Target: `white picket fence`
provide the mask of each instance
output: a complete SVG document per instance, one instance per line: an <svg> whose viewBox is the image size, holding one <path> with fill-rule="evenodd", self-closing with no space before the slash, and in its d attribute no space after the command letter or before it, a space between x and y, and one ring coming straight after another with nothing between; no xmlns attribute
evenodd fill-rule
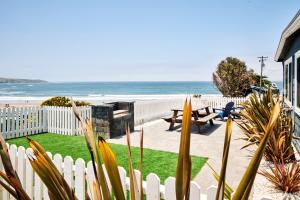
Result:
<svg viewBox="0 0 300 200"><path fill-rule="evenodd" d="M62 107L40 106L25 106L23 107L16 107L0 108L0 131L3 135L5 139L20 137L28 135L36 134L46 132L51 132L59 134L70 135L79 135L83 134L78 121L75 116L71 107ZM91 106L84 106L78 108L81 114L85 118L91 118Z"/></svg>
<svg viewBox="0 0 300 200"><path fill-rule="evenodd" d="M29 135L36 134L47 131L47 114L45 110L41 107L37 106L33 106L29 107L15 107L1 108L0 111L0 131L3 135L5 139L26 136L24 135Z"/></svg>
<svg viewBox="0 0 300 200"><path fill-rule="evenodd" d="M52 158L54 163L57 168L63 175L67 183L74 189L75 193L79 200L84 200L86 192L92 197L92 185L95 178L91 161L86 164L84 160L80 158L75 161L69 156L63 157L59 154L52 155L48 151L48 155ZM31 148L26 149L21 146L17 148L15 145L8 145L13 167L17 172L20 180L29 197L36 200L49 199L46 186L42 182L40 178L35 174L27 157L27 155L33 155ZM154 173L150 173L143 182L143 190L147 200L157 200L161 199L172 200L176 200L175 191L175 178L171 177L167 178L163 185L161 185L159 177ZM215 186L209 187L206 191L202 190L196 182L192 181L190 189L190 200L215 200L216 188ZM129 179L126 175L126 171L123 167L119 167L120 176L124 192L126 195L126 191L130 191ZM0 194L0 199L4 200L13 199L11 195L1 187ZM140 174L139 170L134 170L138 181L139 180ZM1 162L0 166L0 170L3 170L3 166ZM107 179L109 184L107 173L105 173ZM268 198L260 198L263 199L268 200ZM109 186L109 187L111 191L111 186Z"/></svg>
<svg viewBox="0 0 300 200"><path fill-rule="evenodd" d="M83 134L79 121L75 116L72 107L64 107L48 106L44 106L46 107L42 107L47 111L47 127L48 127L47 131L53 133L61 134L66 135L81 135ZM78 109L82 117L86 119L91 119L91 107L89 106L80 106L82 107L78 107Z"/></svg>
<svg viewBox="0 0 300 200"><path fill-rule="evenodd" d="M6 139L47 132L68 135L79 135L83 134L78 121L70 107L38 106L26 106L22 107L18 107L0 108L0 130ZM144 101L139 101L135 103L134 108L135 125L139 125L143 123L158 119L171 113L172 108L182 108L184 103L185 98L176 98L174 99ZM223 108L228 102L233 101L236 106L245 101L247 98L229 98L217 96L203 96L200 98L193 98L192 100L193 106L197 106L197 104L203 104L208 105L212 108ZM91 106L83 106L78 108L84 118L91 118Z"/></svg>
<svg viewBox="0 0 300 200"><path fill-rule="evenodd" d="M248 99L245 97L226 97L210 95L202 95L200 99L201 103L210 106L212 108L224 108L226 104L230 102L234 102L235 103L235 107L240 106L240 104L246 101Z"/></svg>
<svg viewBox="0 0 300 200"><path fill-rule="evenodd" d="M184 101L184 99L180 98L176 99L158 100L145 101L141 101L135 102L134 107L134 117L135 125L139 125L143 123L151 121L156 119L160 119L161 117L165 116L170 113L172 108L177 108L183 107Z"/></svg>
<svg viewBox="0 0 300 200"><path fill-rule="evenodd" d="M135 103L134 105L134 109L135 125L139 125L145 122L148 122L153 120L158 119L164 116L171 114L171 109L176 108L182 108L185 100L185 98L177 98L173 99L158 100L144 101L140 101ZM227 103L231 102L231 101L235 103L235 106L239 106L241 103L246 101L246 98L242 97L225 97L213 95L204 95L199 98L192 98L192 106L202 105L206 105L210 106L210 109L215 108L224 108Z"/></svg>

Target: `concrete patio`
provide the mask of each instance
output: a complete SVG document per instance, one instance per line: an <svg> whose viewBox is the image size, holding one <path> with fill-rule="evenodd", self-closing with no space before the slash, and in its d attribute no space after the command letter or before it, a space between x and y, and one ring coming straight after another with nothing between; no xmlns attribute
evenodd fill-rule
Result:
<svg viewBox="0 0 300 200"><path fill-rule="evenodd" d="M224 134L226 126L226 123L220 121L216 121L214 126L207 125L203 127L201 135L197 132L197 127L193 127L191 139L191 154L209 158L208 162L217 170L220 171L223 146ZM169 124L162 120L158 120L144 124L144 147L152 149L168 151L177 153L179 148L180 132L180 127L173 131L168 131ZM236 187L242 176L249 162L249 155L252 153L248 150L240 149L245 145L245 141L238 139L243 136L240 130L235 123L233 128L233 132L230 149L229 160L227 168L227 173L226 177L227 181L231 186ZM212 171L205 165L195 178L194 180L204 189L212 185L216 185L216 181L212 175ZM139 133L140 127L135 127L136 131L131 134L131 140L132 146L139 146ZM119 144L126 144L126 136L122 136L114 139L109 139L109 142Z"/></svg>

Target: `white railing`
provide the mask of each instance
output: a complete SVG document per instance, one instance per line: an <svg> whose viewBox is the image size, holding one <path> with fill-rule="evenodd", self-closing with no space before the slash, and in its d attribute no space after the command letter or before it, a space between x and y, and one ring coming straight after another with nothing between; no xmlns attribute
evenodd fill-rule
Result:
<svg viewBox="0 0 300 200"><path fill-rule="evenodd" d="M185 100L184 98L176 98L174 99L157 100L145 101L139 101L134 104L134 109L135 125L139 125L145 122L148 122L153 120L158 119L169 114L171 114L171 109L176 108L182 108ZM196 106L200 104L208 105L211 109L214 108L224 108L227 103L231 102L231 101L235 103L235 106L240 106L241 103L246 101L246 98L242 97L225 97L213 95L204 95L199 98L192 98L192 106Z"/></svg>
<svg viewBox="0 0 300 200"><path fill-rule="evenodd" d="M59 153L52 156L49 152L48 155L52 158L54 163L57 168L63 175L67 183L74 189L75 193L79 200L84 200L86 192L92 197L91 191L93 191L92 186L95 179L91 161L86 164L84 160L80 158L75 161L69 156L63 158ZM17 148L15 145L9 145L9 152L12 162L13 167L17 172L22 185L31 199L49 199L46 186L42 182L40 178L35 174L27 157L27 154L32 154L32 150L30 149L25 150L25 148L21 146ZM176 200L175 191L175 178L171 177L167 178L163 185L161 185L159 177L154 173L150 173L146 178L146 179L143 183L143 190L147 200L156 200L161 199L172 200ZM215 186L209 187L206 191L201 189L196 182L192 181L190 189L190 200L215 200L216 188ZM124 191L130 191L129 183L129 179L126 175L126 171L123 167L119 167L120 176ZM11 199L9 193L2 188L0 191L0 199L5 200ZM135 171L138 181L140 176L140 171L136 170ZM4 170L2 164L0 166L0 170ZM260 198L267 200L270 198Z"/></svg>
<svg viewBox="0 0 300 200"><path fill-rule="evenodd" d="M50 106L46 106L43 108L47 111L48 131L48 132L66 135L81 135L83 134L82 130L80 126L79 120L75 117L72 107L62 107ZM78 107L78 109L84 119L91 119L91 107L89 106L80 106L82 107Z"/></svg>
<svg viewBox="0 0 300 200"><path fill-rule="evenodd" d="M16 107L0 108L0 131L3 135L5 139L20 137L27 135L37 134L38 133L47 132L47 124L46 120L47 118L47 114L43 108L39 106L32 106L30 107L27 106L23 107Z"/></svg>
<svg viewBox="0 0 300 200"><path fill-rule="evenodd" d="M25 136L26 135L36 134L46 132L68 135L81 135L82 133L79 123L70 107L39 106L26 106L22 107L18 107L0 108L0 130L3 134L5 139ZM139 125L143 123L158 119L171 113L171 109L184 107L183 106L185 98L177 98L173 99L168 99L139 101L134 104L134 111L135 125ZM229 98L218 96L203 96L200 98L193 98L192 100L193 106L200 104L208 105L212 108L223 108L228 102L233 101L236 107L246 100L246 98ZM83 117L87 118L91 118L91 106L81 106L83 107L78 107Z"/></svg>
<svg viewBox="0 0 300 200"><path fill-rule="evenodd" d="M179 107L177 108L183 107L184 99L168 99L166 100L161 100L141 101L135 102L134 107L134 111L135 125L139 125L145 122L147 122L158 119L171 113L171 109Z"/></svg>
<svg viewBox="0 0 300 200"><path fill-rule="evenodd" d="M204 95L203 97L202 95L200 99L201 103L209 106L212 108L221 108L225 107L226 104L230 102L234 102L235 103L235 107L240 106L240 104L246 101L248 99L245 97L228 97L216 96ZM195 99L197 99L196 97Z"/></svg>

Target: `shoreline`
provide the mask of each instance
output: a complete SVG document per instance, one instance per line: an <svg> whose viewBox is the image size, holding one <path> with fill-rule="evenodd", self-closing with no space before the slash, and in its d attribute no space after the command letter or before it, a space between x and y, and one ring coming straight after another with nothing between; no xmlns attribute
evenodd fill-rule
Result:
<svg viewBox="0 0 300 200"><path fill-rule="evenodd" d="M104 95L82 96L68 96L66 97L71 97L75 100L84 101L86 101L92 104L99 104L107 102L118 101L130 101L141 102L156 101L160 101L178 99L185 99L189 97L193 97L193 94L162 94L158 95L154 94L156 95ZM0 107L2 107L6 105L4 104L8 104L12 106L21 105L38 105L45 100L50 98L54 96L38 96L40 97L34 96L0 96ZM203 97L216 97L221 96L223 95L217 94L202 94Z"/></svg>

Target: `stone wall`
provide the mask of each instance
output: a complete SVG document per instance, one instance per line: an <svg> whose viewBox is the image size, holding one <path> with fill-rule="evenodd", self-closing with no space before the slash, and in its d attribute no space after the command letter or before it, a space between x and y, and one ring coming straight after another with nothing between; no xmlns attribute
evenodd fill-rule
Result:
<svg viewBox="0 0 300 200"><path fill-rule="evenodd" d="M130 129L130 131L134 131L134 102L111 102L113 103L109 103L101 105L93 105L92 108L92 121L94 129L94 131L97 135L101 135L106 138L111 138L119 136L126 134L126 129L128 125ZM128 112L117 115L114 115L114 111L118 111L116 110L127 110Z"/></svg>

